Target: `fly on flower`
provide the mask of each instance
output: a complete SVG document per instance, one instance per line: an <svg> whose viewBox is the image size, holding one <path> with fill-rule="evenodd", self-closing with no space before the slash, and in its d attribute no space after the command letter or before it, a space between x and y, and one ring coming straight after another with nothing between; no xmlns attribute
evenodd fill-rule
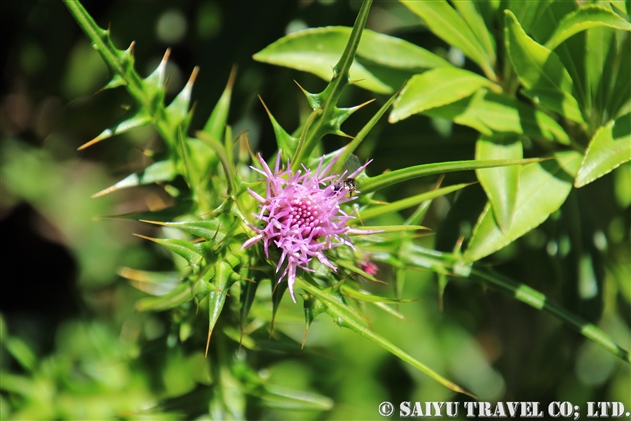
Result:
<svg viewBox="0 0 631 421"><path fill-rule="evenodd" d="M324 166L322 158L315 172L305 166L294 172L288 159L286 169L280 170L280 151L273 172L260 155L257 156L264 170L250 167L263 175L266 182L265 197L248 188L248 192L259 202L260 210L253 215L263 223L262 228L247 224L258 234L245 242L241 248L247 248L262 240L266 257L269 258L269 248L276 247L281 254L276 270L277 274L286 265L279 278L279 284L286 276L292 300L296 302L293 288L298 268L313 272L309 265L314 257L335 272L336 268L324 254L325 250L345 245L355 250L348 234L369 234L374 232L356 230L346 225L354 217L344 212L339 206L356 198L346 196L347 190L335 187L344 179L346 172L342 176L330 173L336 158ZM353 171L346 179L356 177L371 161Z"/></svg>
<svg viewBox="0 0 631 421"><path fill-rule="evenodd" d="M347 160L344 165L344 172L341 176L339 181L335 184L335 190L343 190L345 189L348 194L350 198L353 194L358 188L358 183L356 179L351 176L346 175L349 174L355 174L361 167L360 161L356 155L351 154Z"/></svg>

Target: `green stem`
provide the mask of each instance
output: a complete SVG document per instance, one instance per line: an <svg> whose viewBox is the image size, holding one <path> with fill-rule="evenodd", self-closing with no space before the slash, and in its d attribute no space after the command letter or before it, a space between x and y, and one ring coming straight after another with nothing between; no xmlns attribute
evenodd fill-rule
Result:
<svg viewBox="0 0 631 421"><path fill-rule="evenodd" d="M603 331L593 324L569 312L558 305L548 300L544 294L529 287L506 278L500 275L485 272L474 267L471 272L472 278L486 281L499 289L509 293L516 299L529 305L539 310L542 310L552 314L565 322L577 330L583 335L589 339L597 343L610 352L625 361L631 363L629 352L618 345Z"/></svg>
<svg viewBox="0 0 631 421"><path fill-rule="evenodd" d="M349 72L354 60L369 13L372 2L372 0L364 0L361 7L352 30L349 40L340 59L333 69L333 77L324 91L317 96L323 101L313 113L313 124L308 125L304 139L300 142L292 164L292 169L297 170L301 163L305 162L315 147L318 141L326 134L330 132L329 127L329 123L334 120L335 107L339 99L344 88L349 81Z"/></svg>

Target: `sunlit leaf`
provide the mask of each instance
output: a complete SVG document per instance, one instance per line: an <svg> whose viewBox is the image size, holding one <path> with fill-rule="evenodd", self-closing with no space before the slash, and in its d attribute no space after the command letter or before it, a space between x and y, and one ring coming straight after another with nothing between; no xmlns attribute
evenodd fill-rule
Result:
<svg viewBox="0 0 631 421"><path fill-rule="evenodd" d="M200 68L195 67L192 72L186 85L177 95L169 105L166 110L170 124L175 125L181 124L186 118L189 113L189 108L193 86Z"/></svg>
<svg viewBox="0 0 631 421"><path fill-rule="evenodd" d="M573 83L569 74L556 54L549 49L539 44L526 34L515 17L510 11L506 11L506 30L507 44L509 55L520 81L526 89L524 93L532 98L537 98L536 102L542 106L558 112L570 120L580 123L584 123L578 102L573 95ZM549 92L547 96L535 94L540 91Z"/></svg>
<svg viewBox="0 0 631 421"><path fill-rule="evenodd" d="M558 142L564 144L570 144L569 137L562 127L550 116L525 103L504 95L495 94L481 89L472 96L448 105L427 110L424 114L433 117L438 117L450 120L456 123L471 127L486 135L491 135L495 133L510 133L523 134L530 137Z"/></svg>
<svg viewBox="0 0 631 421"><path fill-rule="evenodd" d="M580 8L564 17L559 23L554 32L548 40L545 45L548 49L553 50L564 41L576 33L595 27L607 27L627 31L631 31L631 24L616 14L610 9L595 4L591 4Z"/></svg>
<svg viewBox="0 0 631 421"><path fill-rule="evenodd" d="M228 115L230 107L232 90L236 74L236 68L233 68L230 74L227 84L204 127L203 131L211 137L215 139L222 139L224 134L225 127L227 123Z"/></svg>
<svg viewBox="0 0 631 421"><path fill-rule="evenodd" d="M551 31L554 29L549 27L540 28L542 16L550 9L550 5L555 3L553 0L526 1L516 0L510 0L506 9L510 9L517 18L526 32L530 33L535 32L539 33L543 31Z"/></svg>
<svg viewBox="0 0 631 421"><path fill-rule="evenodd" d="M356 85L379 93L391 93L400 87L405 79L415 73L435 67L452 66L449 62L420 47L397 38L365 30L360 43L355 61L351 69L351 78L356 81ZM309 29L293 33L282 38L253 56L255 60L313 73L325 80L330 80L333 75L332 68L340 59L351 32L351 27L326 27Z"/></svg>
<svg viewBox="0 0 631 421"><path fill-rule="evenodd" d="M492 80L496 80L496 76L493 68L493 60L462 17L452 8L446 0L428 1L411 1L401 0L401 2L413 12L421 17L432 32L449 44L459 48L468 57L480 66L488 78Z"/></svg>
<svg viewBox="0 0 631 421"><path fill-rule="evenodd" d="M574 183L576 187L581 187L597 179L610 172L623 163L631 160L631 113L625 115L614 121L609 122L606 126L600 128L596 133L591 141Z"/></svg>
<svg viewBox="0 0 631 421"><path fill-rule="evenodd" d="M406 84L393 106L393 110L389 117L389 121L393 123L429 109L452 103L469 96L482 87L486 87L501 93L501 87L487 79L467 70L456 68L444 67L430 70L422 74L413 76Z"/></svg>
<svg viewBox="0 0 631 421"><path fill-rule="evenodd" d="M611 100L606 104L607 110L611 118L616 118L623 114L630 111L631 95L631 60L626 60L629 51L631 47L631 37L627 36L618 47L618 54L619 58L616 71L612 73L615 77L612 82ZM626 112L624 110L626 106Z"/></svg>
<svg viewBox="0 0 631 421"><path fill-rule="evenodd" d="M516 202L512 224L505 233L499 228L488 202L475 227L467 249L464 254L465 261L476 261L504 247L545 221L551 213L557 210L565 201L572 188L572 182L578 170L581 159L581 154L571 151L557 154L556 159L528 165L522 168L520 176L520 184Z"/></svg>
<svg viewBox="0 0 631 421"><path fill-rule="evenodd" d="M519 176L522 166L507 166L503 167L476 170L476 175L487 195L497 222L502 231L506 232L510 225L513 217L519 186ZM484 160L501 159L517 160L523 157L522 143L518 137L507 135L501 135L493 137L481 136L476 143L476 159Z"/></svg>
<svg viewBox="0 0 631 421"><path fill-rule="evenodd" d="M474 34L485 51L491 65L495 65L496 59L496 45L494 37L487 27L484 17L482 16L481 9L488 8L489 5L483 1L463 0L453 2L453 5L467 23Z"/></svg>

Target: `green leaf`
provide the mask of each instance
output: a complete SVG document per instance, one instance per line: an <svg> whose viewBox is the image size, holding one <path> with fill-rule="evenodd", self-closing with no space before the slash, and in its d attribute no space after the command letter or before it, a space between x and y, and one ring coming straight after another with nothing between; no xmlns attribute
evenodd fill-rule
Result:
<svg viewBox="0 0 631 421"><path fill-rule="evenodd" d="M205 353L207 357L211 337L214 328L217 322L225 303L227 292L235 281L232 277L233 271L232 267L224 261L217 263L216 275L214 279L214 288L209 291L208 298L209 323L206 349Z"/></svg>
<svg viewBox="0 0 631 421"><path fill-rule="evenodd" d="M3 340L3 344L6 349L17 362L27 371L33 371L38 366L38 357L27 343L18 337L14 336L9 336Z"/></svg>
<svg viewBox="0 0 631 421"><path fill-rule="evenodd" d="M222 94L205 125L203 130L206 134L215 139L222 139L224 135L225 125L226 127L230 107L232 90L236 74L236 68L233 67L226 85Z"/></svg>
<svg viewBox="0 0 631 421"><path fill-rule="evenodd" d="M264 387L266 392L261 397L263 404L267 407L276 409L291 410L296 410L327 411L333 408L334 402L332 399L312 392L279 386L266 384Z"/></svg>
<svg viewBox="0 0 631 421"><path fill-rule="evenodd" d="M494 66L496 61L496 46L494 37L488 29L484 18L481 13L481 8L485 7L484 2L479 0L475 1L469 0L460 0L453 2L453 5L458 11L462 17L467 23L474 34L484 49L491 65Z"/></svg>
<svg viewBox="0 0 631 421"><path fill-rule="evenodd" d="M612 86L611 99L606 105L610 118L615 118L622 114L626 114L623 110L626 105L628 111L631 100L631 60L627 60L629 51L631 47L631 37L627 36L618 47L618 62L612 75Z"/></svg>
<svg viewBox="0 0 631 421"><path fill-rule="evenodd" d="M379 93L391 93L398 89L409 76L420 71L436 67L452 66L449 62L420 47L403 40L368 30L364 30L351 71L351 76L357 86ZM351 33L351 27L337 27L314 28L293 33L278 40L253 56L255 60L271 64L283 66L312 73L328 81L333 77L332 68L340 58Z"/></svg>
<svg viewBox="0 0 631 421"><path fill-rule="evenodd" d="M123 133L132 129L145 126L151 122L151 117L142 109L140 109L135 111L132 115L127 115L115 124L101 132L98 136L86 143L80 146L77 150L82 150L99 142L107 138Z"/></svg>
<svg viewBox="0 0 631 421"><path fill-rule="evenodd" d="M142 235L136 234L136 236L143 238L161 245L169 250L185 259L190 266L192 266L195 271L198 271L201 263L204 258L205 250L203 243L192 243L188 241L176 239L162 239L147 237Z"/></svg>
<svg viewBox="0 0 631 421"><path fill-rule="evenodd" d="M517 0L510 0L508 3L508 7L502 7L502 9L509 9L513 12L524 29L527 33L542 32L547 30L552 31L552 28L540 28L541 23L541 19L545 12L550 8L550 3L554 4L552 0L525 1Z"/></svg>
<svg viewBox="0 0 631 421"><path fill-rule="evenodd" d="M177 272L154 272L138 270L124 267L119 269L117 273L122 277L131 281L130 284L136 288L148 294L156 296L162 296L171 292L179 286L182 282L181 275Z"/></svg>
<svg viewBox="0 0 631 421"><path fill-rule="evenodd" d="M177 170L173 160L165 160L163 161L158 161L150 165L142 171L138 173L132 174L115 184L93 195L93 198L102 196L124 188L132 187L166 181L171 181L178 175Z"/></svg>
<svg viewBox="0 0 631 421"><path fill-rule="evenodd" d="M278 149L282 150L286 154L289 156L293 156L295 154L299 139L290 135L277 121L273 116L271 112L261 98L259 97L267 113L273 128L276 141Z"/></svg>
<svg viewBox="0 0 631 421"><path fill-rule="evenodd" d="M585 82L586 90L589 95L590 103L590 122L597 127L603 124L612 117L606 116L605 110L609 105L613 87L616 82L615 67L615 63L617 59L616 48L616 35L614 30L606 27L595 27L586 31L586 41L585 56L586 78Z"/></svg>
<svg viewBox="0 0 631 421"><path fill-rule="evenodd" d="M172 222L167 222L144 220L140 220L142 222L179 229L192 235L197 237L201 237L207 240L215 242L220 242L224 237L229 227L227 221L222 221L218 218L214 218L209 220L190 221Z"/></svg>
<svg viewBox="0 0 631 421"><path fill-rule="evenodd" d="M346 295L353 299L360 301L364 301L374 303L400 304L404 303L408 303L418 301L414 299L405 299L391 298L375 295L371 293L357 289L357 288L349 286L345 284L341 286L342 292Z"/></svg>
<svg viewBox="0 0 631 421"><path fill-rule="evenodd" d="M627 1L623 0L609 0L609 3L616 8L622 12L628 15L631 13L631 5L628 0Z"/></svg>
<svg viewBox="0 0 631 421"><path fill-rule="evenodd" d="M449 44L460 49L468 57L480 66L487 77L493 81L498 80L493 69L494 61L481 44L475 34L472 32L467 23L449 4L446 0L428 1L413 1L401 0L401 2L413 12L423 19L432 32Z"/></svg>
<svg viewBox="0 0 631 421"><path fill-rule="evenodd" d="M187 83L185 86L177 95L166 108L167 118L169 119L169 123L173 126L177 126L185 122L188 115L189 117L189 108L193 86L199 71L199 67L195 67L191 74ZM184 135L186 134L186 130L184 130Z"/></svg>
<svg viewBox="0 0 631 421"><path fill-rule="evenodd" d="M591 141L577 175L574 183L575 187L581 187L586 185L608 173L623 163L631 160L631 112L614 121L612 121L598 130Z"/></svg>
<svg viewBox="0 0 631 421"><path fill-rule="evenodd" d="M332 297L317 287L307 282L300 278L296 278L296 286L302 288L321 301L327 307L329 315L333 318L338 325L349 329L371 340L404 361L410 364L441 384L454 391L476 397L469 392L443 377L430 368L420 362L384 338L376 334L367 328L363 319L360 318L355 311L336 298Z"/></svg>
<svg viewBox="0 0 631 421"><path fill-rule="evenodd" d="M554 32L547 41L545 45L548 49L553 50L564 41L573 35L581 31L596 27L607 27L627 31L631 31L631 24L616 14L610 9L595 4L591 4L580 8L573 12L566 15L559 23Z"/></svg>
<svg viewBox="0 0 631 421"><path fill-rule="evenodd" d="M560 58L571 77L576 91L575 96L583 107L589 107L589 97L586 93L586 88L583 84L585 77L585 48L584 37L580 35L568 39L557 47L554 51ZM519 15L515 13L525 32L532 35L533 39L540 44L544 44L550 37L563 18L578 9L578 4L574 2L552 1L542 8L542 12L533 25L529 27L526 26Z"/></svg>
<svg viewBox="0 0 631 421"><path fill-rule="evenodd" d="M579 168L581 157L579 153L572 151L556 154L557 159L528 165L522 168L520 176L520 184L516 202L512 224L505 233L498 227L488 202L475 227L467 249L464 254L464 259L469 262L478 260L504 247L545 221L551 213L556 211L564 203L572 188L572 181Z"/></svg>
<svg viewBox="0 0 631 421"><path fill-rule="evenodd" d="M431 109L424 112L427 116L444 118L475 129L485 135L492 135L496 133L511 133L522 134L534 138L558 142L564 144L570 144L569 137L562 127L551 117L529 105L504 95L493 94L482 89L470 97L445 106Z"/></svg>
<svg viewBox="0 0 631 421"><path fill-rule="evenodd" d="M536 102L542 106L558 112L570 120L580 123L584 123L578 102L573 95L573 81L558 56L549 49L539 44L526 34L512 12L506 10L506 42L509 55L520 81L526 89L523 93L532 98L537 98ZM544 90L548 95L543 95Z"/></svg>
<svg viewBox="0 0 631 421"><path fill-rule="evenodd" d="M519 177L522 166L508 166L502 167L476 170L476 174L485 191L491 205L495 219L502 231L506 232L511 224L516 203L519 184ZM522 143L516 135L500 135L492 137L481 136L476 143L476 159L483 160L501 159L518 160L523 158L523 152Z"/></svg>
<svg viewBox="0 0 631 421"><path fill-rule="evenodd" d="M179 286L170 292L160 297L149 297L143 298L137 301L135 307L137 311L162 311L177 307L182 304L192 299L195 295L193 287L190 283L185 282L180 284Z"/></svg>
<svg viewBox="0 0 631 421"><path fill-rule="evenodd" d="M568 101L568 94L555 89L535 88L533 89L522 89L521 93L532 100L534 104L541 105L562 115L570 120L581 123L585 123L580 110L578 104L574 98Z"/></svg>
<svg viewBox="0 0 631 421"><path fill-rule="evenodd" d="M406 84L393 106L393 110L389 117L389 122L393 123L426 110L455 102L471 95L482 87L487 87L499 93L501 92L501 87L487 79L467 70L456 68L444 67L430 70L422 74L413 76Z"/></svg>
<svg viewBox="0 0 631 421"><path fill-rule="evenodd" d="M251 308L254 301L259 282L251 282L245 281L241 283L240 306L240 327L241 339L243 334L246 322Z"/></svg>
<svg viewBox="0 0 631 421"><path fill-rule="evenodd" d="M508 166L515 165L523 165L542 161L547 158L530 158L532 159L514 160L495 160L483 161L477 160L455 161L426 164L404 168L379 175L362 179L360 187L362 193L366 194L372 192L406 181L421 177L449 172Z"/></svg>

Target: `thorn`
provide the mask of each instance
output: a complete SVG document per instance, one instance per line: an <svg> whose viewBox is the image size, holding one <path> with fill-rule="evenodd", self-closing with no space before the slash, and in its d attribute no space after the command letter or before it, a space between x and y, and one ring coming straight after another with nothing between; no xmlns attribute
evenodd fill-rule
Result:
<svg viewBox="0 0 631 421"><path fill-rule="evenodd" d="M235 82L238 66L237 64L234 64L232 67L226 87L229 91L231 91L233 86L234 86L234 80Z"/></svg>
<svg viewBox="0 0 631 421"><path fill-rule="evenodd" d="M308 325L305 329L304 335L303 336L303 340L301 345L301 349L305 349L304 348L306 342L308 331Z"/></svg>
<svg viewBox="0 0 631 421"><path fill-rule="evenodd" d="M207 358L208 354L209 346L212 333L212 329L210 327L208 333L206 348L205 351L205 358Z"/></svg>
<svg viewBox="0 0 631 421"><path fill-rule="evenodd" d="M140 222L143 222L157 225L166 226L167 226L167 223L160 221L145 220L141 219Z"/></svg>
<svg viewBox="0 0 631 421"><path fill-rule="evenodd" d="M103 190L92 195L91 198L97 198L103 196L119 189L115 186L111 186Z"/></svg>
<svg viewBox="0 0 631 421"><path fill-rule="evenodd" d="M294 82L305 95L311 95L311 93L307 91L295 80L294 81Z"/></svg>
<svg viewBox="0 0 631 421"><path fill-rule="evenodd" d="M216 241L215 240L219 232L220 224L218 224L217 227L216 231L213 236L212 239L212 241Z"/></svg>
<svg viewBox="0 0 631 421"><path fill-rule="evenodd" d="M334 134L339 136L342 137L350 139L355 139L354 137L345 133L340 130L337 130Z"/></svg>
<svg viewBox="0 0 631 421"><path fill-rule="evenodd" d="M353 106L354 111L359 109L375 101L377 99L373 98L365 102L354 107Z"/></svg>
<svg viewBox="0 0 631 421"><path fill-rule="evenodd" d="M195 66L191 74L187 83L188 84L192 86L194 83L196 79L199 72L200 68L199 66Z"/></svg>
<svg viewBox="0 0 631 421"><path fill-rule="evenodd" d="M98 136L86 143L77 148L78 152L85 149L113 135L112 131L110 129L106 129L102 134Z"/></svg>
<svg viewBox="0 0 631 421"><path fill-rule="evenodd" d="M154 238L150 238L152 237L145 236L141 234L133 233L132 235L140 238L155 242L157 240Z"/></svg>
<svg viewBox="0 0 631 421"><path fill-rule="evenodd" d="M461 235L454 246L453 253L457 255L460 255L461 253L461 248L464 241L464 237L465 236Z"/></svg>
<svg viewBox="0 0 631 421"><path fill-rule="evenodd" d="M170 47L169 49L168 47L163 57L162 62L166 64L166 63L169 59L171 51ZM133 43L132 44L133 46Z"/></svg>
<svg viewBox="0 0 631 421"><path fill-rule="evenodd" d="M365 78L361 79L356 79L354 80L349 78L349 84L355 84L361 82L365 80Z"/></svg>

